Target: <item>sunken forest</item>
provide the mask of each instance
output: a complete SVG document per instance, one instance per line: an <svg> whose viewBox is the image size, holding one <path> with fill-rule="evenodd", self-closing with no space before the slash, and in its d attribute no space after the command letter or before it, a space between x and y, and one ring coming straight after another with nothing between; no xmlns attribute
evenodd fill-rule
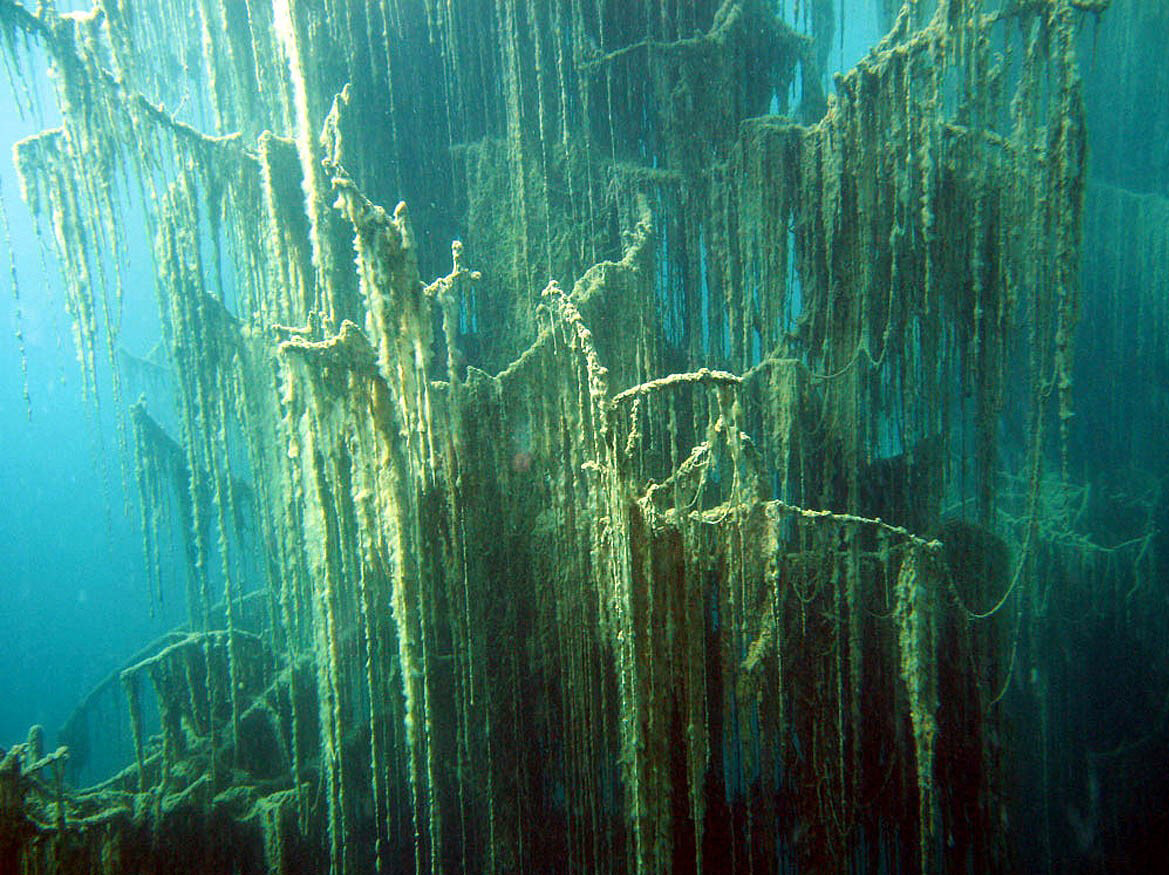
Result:
<svg viewBox="0 0 1169 875"><path fill-rule="evenodd" d="M934 873L1154 871L1169 848L1169 3L1118 0L103 0L66 12L64 0L0 0L0 53L15 104L52 120L11 154L66 315L88 401L118 419L111 474L128 484L149 581L141 606L181 603L186 622L143 648L90 692L50 744L42 726L0 753L0 871L30 875L54 873ZM121 366L118 340L132 251L145 251L160 327L157 385L144 392ZM846 70L835 66L862 16L877 34Z"/></svg>

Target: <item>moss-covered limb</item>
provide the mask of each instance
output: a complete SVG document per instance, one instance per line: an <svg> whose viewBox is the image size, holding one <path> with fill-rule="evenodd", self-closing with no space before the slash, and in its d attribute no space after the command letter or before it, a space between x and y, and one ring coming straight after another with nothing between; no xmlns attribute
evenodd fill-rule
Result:
<svg viewBox="0 0 1169 875"><path fill-rule="evenodd" d="M447 347L447 367L448 377L452 384L458 381L462 367L465 363L464 357L459 349L457 340L459 312L463 302L469 300L469 290L464 286L482 279L481 271L467 269L462 265L463 253L463 243L457 240L452 242L452 271L428 285L425 290L426 295L436 300L443 315L442 325Z"/></svg>
<svg viewBox="0 0 1169 875"><path fill-rule="evenodd" d="M690 373L673 374L643 383L620 392L611 399L610 403L615 411L624 402L642 395L676 386L697 383L708 383L714 385L740 385L743 379L728 372L704 369Z"/></svg>
<svg viewBox="0 0 1169 875"><path fill-rule="evenodd" d="M150 122L166 129L177 137L197 147L215 147L242 143L240 133L207 134L179 119L142 93L128 89L124 78L100 65L93 64L89 54L78 46L78 40L93 39L89 32L99 32L104 24L105 12L103 7L96 5L89 16L59 15L42 6L34 13L18 0L0 0L0 21L38 39L57 62L75 68L85 68L92 78L91 87L107 89L120 100L134 118Z"/></svg>
<svg viewBox="0 0 1169 875"><path fill-rule="evenodd" d="M185 633L179 632L169 632L136 653L120 668L113 671L91 689L77 705L61 727L59 735L71 748L87 750L90 746L90 739L81 737L89 735L90 712L95 709L99 700L116 692L123 668L137 663L163 648L180 640ZM74 762L74 767L79 769L84 766L84 762Z"/></svg>
<svg viewBox="0 0 1169 875"><path fill-rule="evenodd" d="M328 164L337 198L335 205L354 229L361 292L367 305L367 332L376 344L379 371L399 397L400 414L410 431L422 439L420 449L428 453L427 424L419 415L430 413L427 393L433 331L429 303L419 278L412 233L405 203L399 203L392 216L362 194L340 165Z"/></svg>
<svg viewBox="0 0 1169 875"><path fill-rule="evenodd" d="M117 673L127 697L137 765L131 777L116 777L102 785L158 794L181 790L196 779L209 778L213 787L217 780L215 761L220 757L235 760L240 768L255 769L261 777L270 776L249 735L243 748L237 738L229 738L221 750L214 726L231 717L215 711L229 707L229 697L222 690L229 682L228 632L210 633L176 633L159 640L143 658ZM277 689L292 683L287 672L270 680L266 648L259 637L237 629L237 678L241 697L249 700L240 720L252 735L259 729L257 704L271 712ZM144 734L141 676L148 676L160 716L163 742L160 750Z"/></svg>
<svg viewBox="0 0 1169 875"><path fill-rule="evenodd" d="M727 44L744 38L742 31L758 35L784 52L798 54L810 45L810 38L793 29L784 21L761 4L750 0L724 0L715 13L709 31L700 35L668 41L649 38L612 50L585 55L580 65L581 69L588 71L613 62L632 52L644 50L651 53L684 55L691 54L705 55L709 50L724 50Z"/></svg>
<svg viewBox="0 0 1169 875"><path fill-rule="evenodd" d="M130 411L131 422L141 442L139 460L141 464L150 464L154 471L168 476L174 486L182 487L181 492L185 492L185 488L189 481L186 452L147 412L145 402L141 400L131 406Z"/></svg>
<svg viewBox="0 0 1169 875"><path fill-rule="evenodd" d="M1052 5L1044 0L1016 0L997 12L986 15L984 19L985 23L991 23L1014 17L1021 17L1033 15L1047 15L1051 10ZM1100 14L1106 12L1112 5L1113 0L1066 0L1067 8L1078 12Z"/></svg>
<svg viewBox="0 0 1169 875"><path fill-rule="evenodd" d="M28 740L24 743L15 745L6 751L0 763L0 771L10 772L17 768L24 775L32 776L68 756L67 748L61 747L53 752L46 754L42 751L43 731L39 726L32 726L30 730Z"/></svg>
<svg viewBox="0 0 1169 875"><path fill-rule="evenodd" d="M62 801L60 769L69 756L68 748L62 747L45 755L41 749L41 727L32 726L26 742L17 744L6 751L0 749L0 858L10 862L21 860L24 846L35 845L45 835L64 828L66 815ZM42 773L51 770L52 779Z"/></svg>
<svg viewBox="0 0 1169 875"><path fill-rule="evenodd" d="M19 28L27 34L51 41L54 36L49 26L42 18L30 11L19 0L0 0L0 18L10 27Z"/></svg>
<svg viewBox="0 0 1169 875"><path fill-rule="evenodd" d="M620 308L622 302L618 297L619 290L643 282L646 276L647 263L652 256L650 245L653 240L652 221L648 211L648 204L643 201L639 218L620 260L600 262L589 267L574 284L567 297L557 283L546 288L552 301L566 297L588 312L592 307L598 307L604 311ZM497 378L504 384L517 383L524 379L531 379L531 367L539 367L542 356L555 338L555 324L542 327L531 345L501 371Z"/></svg>
<svg viewBox="0 0 1169 875"><path fill-rule="evenodd" d="M282 354L310 356L319 367L351 370L359 374L370 375L376 373L376 358L375 351L355 324L346 320L336 335L318 341L310 340L297 334L281 342L278 348Z"/></svg>
<svg viewBox="0 0 1169 875"><path fill-rule="evenodd" d="M926 538L912 532L902 526L893 525L878 518L866 518L851 514L836 513L829 511L803 508L778 500L768 502L769 507L774 509L776 516L785 515L797 515L805 519L830 521L840 524L847 524L871 527L902 539L917 548L930 553L937 553L945 545L939 540Z"/></svg>
<svg viewBox="0 0 1169 875"><path fill-rule="evenodd" d="M34 215L47 214L51 242L60 259L60 268L65 279L67 310L73 321L73 341L81 367L83 391L90 393L95 385L96 299L90 285L91 276L89 224L82 213L75 182L70 177L66 155L68 150L67 139L63 128L54 128L14 143L13 154L24 197Z"/></svg>
<svg viewBox="0 0 1169 875"><path fill-rule="evenodd" d="M205 640L209 641L216 647L225 647L229 633L225 630L217 630L209 632L190 632L179 640L167 643L160 650L145 657L121 670L121 676L125 677L147 671L153 666L165 664L175 660L176 656L186 652L201 651ZM236 630L234 634L253 649L259 648L263 641L259 635L241 630Z"/></svg>
<svg viewBox="0 0 1169 875"><path fill-rule="evenodd" d="M67 802L70 811L62 824L53 820L54 799L48 786L42 792L38 783L26 801L27 819L15 847L7 841L19 837L13 833L5 833L4 853L16 854L35 871L81 870L108 875L139 867L162 868L186 875L233 863L243 857L262 861L267 846L277 852L268 858L275 870L293 871L298 866L318 867L320 850L283 815L292 792L273 788L240 788L219 795L212 792L204 779L166 797L162 804L149 810L136 805L131 795L118 790L108 790ZM142 838L144 830L169 837L162 844ZM182 842L183 853L177 856L168 842Z"/></svg>
<svg viewBox="0 0 1169 875"><path fill-rule="evenodd" d="M568 335L562 339L567 348L581 357L586 378L581 388L581 405L591 418L592 428L597 431L596 438L606 440L609 433L604 411L609 402L608 368L601 364L591 330L586 326L577 306L571 298L565 295L556 283L552 282L544 289L542 296L547 299L560 324L558 329ZM600 448L596 446L591 454L595 457L600 455ZM560 333L554 327L554 338Z"/></svg>

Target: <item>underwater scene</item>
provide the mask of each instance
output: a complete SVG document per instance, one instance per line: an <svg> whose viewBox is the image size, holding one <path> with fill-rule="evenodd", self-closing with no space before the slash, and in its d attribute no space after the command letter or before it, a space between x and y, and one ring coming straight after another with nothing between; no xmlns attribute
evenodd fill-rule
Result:
<svg viewBox="0 0 1169 875"><path fill-rule="evenodd" d="M486 873L1154 873L1169 861L1169 2L1165 0L0 0L0 540L0 875Z"/></svg>

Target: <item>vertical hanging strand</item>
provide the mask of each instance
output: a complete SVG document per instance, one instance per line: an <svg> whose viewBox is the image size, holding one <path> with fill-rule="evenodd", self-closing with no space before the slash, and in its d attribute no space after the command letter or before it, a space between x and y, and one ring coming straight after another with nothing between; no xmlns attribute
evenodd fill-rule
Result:
<svg viewBox="0 0 1169 875"><path fill-rule="evenodd" d="M368 559L368 547L363 546L358 575L358 584L360 599L361 623L365 644L365 681L369 704L369 727L370 739L369 764L375 838L374 857L376 872L383 872L386 834L388 811L386 788L386 758L382 749L383 743L382 717L379 713L380 703L384 701L381 668L383 656L373 599L371 575L373 570ZM361 532L374 531L370 515L364 511Z"/></svg>
<svg viewBox="0 0 1169 875"><path fill-rule="evenodd" d="M1053 121L1057 132L1055 161L1056 177L1053 182L1056 194L1054 219L1056 234L1055 270L1056 298L1056 328L1054 340L1054 380L1057 390L1060 437L1061 469L1065 478L1068 474L1068 449L1070 420L1075 415L1072 401L1073 343L1079 312L1079 255L1082 239L1082 219L1084 199L1085 139L1083 120L1083 98L1075 51L1075 17L1070 2L1061 0L1050 13L1049 24L1055 31L1055 64L1059 90L1058 118Z"/></svg>
<svg viewBox="0 0 1169 875"><path fill-rule="evenodd" d="M137 783L138 793L146 792L146 780L140 693L137 673L132 671L124 671L121 675L121 680L126 696L137 768Z"/></svg>
<svg viewBox="0 0 1169 875"><path fill-rule="evenodd" d="M551 37L555 50L555 63L559 97L560 150L563 154L563 177L567 192L567 213L575 225L581 224L581 206L576 189L575 149L570 140L570 126L572 120L569 83L569 59L565 57L565 46L569 39L561 35L572 25L572 18L565 19L565 0L553 0L550 23ZM585 242L588 235L577 234L573 237L579 245L569 251L578 263L585 259Z"/></svg>
<svg viewBox="0 0 1169 875"><path fill-rule="evenodd" d="M516 12L516 0L496 0L496 24L501 34L501 64L506 117L507 154L515 219L519 226L516 230L516 247L513 260L514 280L518 289L528 289L532 279L530 269L529 211L527 167L523 125L523 75L519 50L520 42Z"/></svg>
<svg viewBox="0 0 1169 875"><path fill-rule="evenodd" d="M231 565L228 526L228 518L237 518L234 503L226 435L227 422L225 405L226 387L221 386L215 398L216 414L215 443L211 455L212 466L213 496L218 532L218 548L224 580L224 599L227 641L227 656L231 715L233 762L238 761L240 738L240 682L239 678L235 615L236 605L235 577Z"/></svg>
<svg viewBox="0 0 1169 875"><path fill-rule="evenodd" d="M849 685L847 693L849 699L850 757L846 774L850 779L846 786L849 820L856 816L860 795L862 768L862 718L861 705L864 688L863 666L862 615L861 595L863 587L860 532L855 530L848 543L845 610L848 618L848 671Z"/></svg>
<svg viewBox="0 0 1169 875"><path fill-rule="evenodd" d="M309 812L305 794L304 770L301 752L302 743L301 734L304 723L297 686L301 655L300 638L298 633L299 619L295 616L294 601L298 575L294 572L279 578L279 602L284 631L289 690L291 763L299 827L302 834L307 833Z"/></svg>
<svg viewBox="0 0 1169 875"><path fill-rule="evenodd" d="M554 245L553 208L550 191L548 151L549 129L547 104L549 99L545 91L544 83L546 76L543 45L546 32L541 15L542 4L530 4L528 26L534 54L533 63L536 88L539 138L537 171L542 185L540 210L543 214L544 222L543 247L545 256L544 263L549 279L556 275L553 260Z"/></svg>
<svg viewBox="0 0 1169 875"><path fill-rule="evenodd" d="M313 309L325 316L330 324L334 324L333 302L328 292L330 282L326 274L330 261L326 256L327 237L322 226L324 220L321 208L324 200L320 185L321 172L319 151L316 145L318 126L310 112L310 85L297 20L299 0L273 0L274 30L288 66L295 126L295 142L301 170L305 214L308 220L314 275Z"/></svg>
<svg viewBox="0 0 1169 875"><path fill-rule="evenodd" d="M928 571L929 558L921 547L910 547L903 560L896 583L894 617L898 630L901 678L906 688L910 719L913 732L918 791L920 864L922 874L936 872L936 804L934 782L934 757L937 732L937 686L935 666L934 589L940 582Z"/></svg>
<svg viewBox="0 0 1169 875"><path fill-rule="evenodd" d="M2 185L0 185L0 228L8 254L10 286L15 308L15 335L21 363L22 395L25 407L26 418L30 421L32 415L28 376L28 364L23 326L23 318L19 283L17 274L15 252L13 248L10 224Z"/></svg>

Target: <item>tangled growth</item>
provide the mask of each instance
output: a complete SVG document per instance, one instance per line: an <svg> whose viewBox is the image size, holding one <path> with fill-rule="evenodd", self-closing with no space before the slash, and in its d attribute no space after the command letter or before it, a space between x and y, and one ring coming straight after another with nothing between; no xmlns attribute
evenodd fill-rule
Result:
<svg viewBox="0 0 1169 875"><path fill-rule="evenodd" d="M882 0L888 34L848 73L824 82L839 23L830 0L551 0L169 0L99 0L87 14L0 0L0 30L17 84L30 51L48 56L63 123L16 146L24 192L60 262L86 383L115 354L134 204L145 204L170 390L128 406L122 381L113 384L138 497L153 599L180 582L189 625L150 647L85 703L66 730L75 761L103 729L96 701L123 696L131 763L90 790L61 788L31 745L4 758L0 849L30 871L614 871L1000 871L1008 862L997 704L1012 676L1024 593L1043 571L1045 468L1058 469L1070 419L1085 158L1076 28L1102 1Z"/></svg>

